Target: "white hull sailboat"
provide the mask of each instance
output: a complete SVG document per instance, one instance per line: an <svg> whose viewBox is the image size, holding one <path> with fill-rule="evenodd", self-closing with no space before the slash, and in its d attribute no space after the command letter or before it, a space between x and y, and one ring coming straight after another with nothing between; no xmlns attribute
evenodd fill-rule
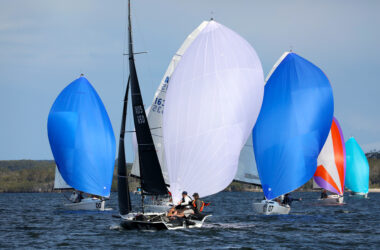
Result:
<svg viewBox="0 0 380 250"><path fill-rule="evenodd" d="M265 93L262 107L252 134L256 162L266 201L252 204L256 213L269 215L276 214L286 214L290 212L291 197L285 197L281 204L276 201L280 197L295 190L306 183L314 175L318 156L328 135L333 115L333 99L331 86L325 74L317 67L305 59L292 52L286 52L277 61L266 79Z"/></svg>
<svg viewBox="0 0 380 250"><path fill-rule="evenodd" d="M344 144L346 145L347 159L347 171L346 186L351 192L350 196L361 198L368 198L369 182L369 166L368 161L363 151L355 139L352 137Z"/></svg>
<svg viewBox="0 0 380 250"><path fill-rule="evenodd" d="M105 205L105 200L101 200L96 198L85 198L80 201L81 202L75 203L65 203L64 206L66 209L71 210L92 210L105 211L109 211L113 209L111 208L106 208Z"/></svg>
<svg viewBox="0 0 380 250"><path fill-rule="evenodd" d="M344 199L343 195L339 195L335 194L333 195L328 195L328 197L327 198L319 199L318 200L321 204L326 205L331 205L344 204Z"/></svg>
<svg viewBox="0 0 380 250"><path fill-rule="evenodd" d="M64 208L72 210L105 210L105 197L109 197L111 189L115 158L115 138L113 132L112 126L102 101L89 81L82 74L80 77L68 85L57 97L50 111L48 118L48 135L51 148L56 163L54 189L57 190L76 190L71 199L72 203L64 204ZM88 194L91 198L82 197L82 194Z"/></svg>
<svg viewBox="0 0 380 250"><path fill-rule="evenodd" d="M194 40L183 55L170 80L166 82L171 88L164 88L167 93L165 101L157 100L158 105L165 105L165 112L162 118L162 129L164 149L155 150L159 143L153 141L150 125L144 110L135 67L131 33L130 4L129 7L129 56L130 76L125 97L119 147L118 178L118 191L121 226L126 229L177 229L202 227L209 214L190 213L178 211L172 217L164 213L147 213L143 200L146 195L163 196L168 194L167 185L170 185L170 190L174 204L178 204L183 191L198 193L200 198L220 192L230 184L237 170L240 152L249 136L259 112L263 96L263 75L260 61L252 47L236 33L220 24L210 21ZM135 126L142 195L142 213L132 213L124 160L124 139L126 108L129 84L131 84L133 113ZM165 152L166 167L169 178L165 181L165 168L160 167L160 156L163 151ZM163 112L157 106L149 112ZM185 89L192 89L197 91L181 91ZM203 205L200 211L193 209L197 212L202 212ZM198 100L192 103L188 100ZM219 115L223 111L223 118Z"/></svg>
<svg viewBox="0 0 380 250"><path fill-rule="evenodd" d="M334 116L329 134L323 147L318 157L317 163L318 165L317 169L314 175L313 184L313 188L318 189L323 188L326 195L328 191L334 193L329 195L325 198L318 199L319 203L326 205L344 204L343 198L345 178L346 162L345 144L342 131L336 118Z"/></svg>
<svg viewBox="0 0 380 250"><path fill-rule="evenodd" d="M111 208L106 208L105 203L106 205L106 202L103 198L103 200L96 198L85 198L80 200L80 202L72 202L74 201L64 203L63 205L65 209L70 210L74 210L101 211L108 211L113 209ZM67 184L60 174L60 173L57 167L56 166L55 173L54 190L67 191L72 191L74 190L71 186ZM78 191L75 192L79 193Z"/></svg>
<svg viewBox="0 0 380 250"><path fill-rule="evenodd" d="M262 200L261 202L253 203L253 207L254 211L258 214L269 215L284 215L289 214L289 213L291 209L289 205L284 205L280 204L276 201L268 200Z"/></svg>
<svg viewBox="0 0 380 250"><path fill-rule="evenodd" d="M353 192L352 191L349 195L350 197L359 198L368 198L368 193Z"/></svg>

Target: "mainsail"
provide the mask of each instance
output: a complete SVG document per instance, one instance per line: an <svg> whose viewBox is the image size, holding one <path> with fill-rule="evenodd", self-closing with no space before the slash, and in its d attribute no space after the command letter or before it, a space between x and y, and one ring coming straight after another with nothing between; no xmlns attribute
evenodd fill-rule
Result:
<svg viewBox="0 0 380 250"><path fill-rule="evenodd" d="M132 108L135 128L137 141L138 143L139 163L141 179L141 186L144 193L155 195L163 195L167 194L167 190L161 170L155 147L146 115L142 98L135 66L134 57L132 38L130 7L130 0L129 3L128 8L129 12L128 17L129 24L128 28L129 32L129 59L130 81L131 90Z"/></svg>
<svg viewBox="0 0 380 250"><path fill-rule="evenodd" d="M261 182L259 176L256 164L252 140L252 133L250 133L250 135L246 143L243 147L240 154L237 172L234 178L234 181L261 186Z"/></svg>
<svg viewBox="0 0 380 250"><path fill-rule="evenodd" d="M364 194L368 193L369 185L369 166L368 161L364 153L355 139L352 137L345 143L346 149L346 187L350 189L351 191Z"/></svg>
<svg viewBox="0 0 380 250"><path fill-rule="evenodd" d="M130 79L129 77L125 93L123 104L122 119L120 133L119 141L118 158L118 177L117 181L118 185L118 194L119 214L123 215L127 214L132 211L131 199L130 196L128 179L126 163L125 154L125 141L124 143L125 136L125 132L127 113L128 95L129 93Z"/></svg>
<svg viewBox="0 0 380 250"><path fill-rule="evenodd" d="M165 110L163 117L163 130L165 153L170 182L170 189L172 193L174 203L179 201L182 190L190 193L197 192L202 197L219 192L229 185L236 174L240 152L247 140L257 118L262 103L264 84L262 68L260 61L255 51L246 41L233 31L214 21L210 21L186 50L176 68L170 80L170 85L166 93Z"/></svg>
<svg viewBox="0 0 380 250"><path fill-rule="evenodd" d="M162 132L162 118L164 110L167 89L171 78L174 71L186 50L200 33L207 25L210 21L203 21L185 40L173 57L166 71L154 96L152 104L147 110L147 116L160 164L164 179L166 184L169 185L169 178L166 164ZM234 180L250 184L260 185L260 181L257 170L255 161L251 136L250 136L243 148L240 155L238 168ZM135 177L140 177L138 152L136 149L134 161L132 168L131 175Z"/></svg>
<svg viewBox="0 0 380 250"><path fill-rule="evenodd" d="M317 186L327 190L336 194L343 195L344 191L345 172L346 164L345 148L345 144L342 131L336 118L333 118L332 125L329 134L325 143L318 157L317 163L318 165L317 169L314 175L314 182Z"/></svg>
<svg viewBox="0 0 380 250"><path fill-rule="evenodd" d="M54 188L55 189L59 190L66 189L72 189L72 187L66 183L62 176L61 175L56 165L55 171Z"/></svg>
<svg viewBox="0 0 380 250"><path fill-rule="evenodd" d="M327 137L332 123L333 115L333 100L332 89L326 76L320 69L308 61L294 53L285 53L274 66L267 79L263 104L253 132L253 143L257 166L265 197L271 199L292 191L301 186L314 176L317 166L317 159Z"/></svg>
<svg viewBox="0 0 380 250"><path fill-rule="evenodd" d="M104 106L100 98L94 89L85 77L80 77L67 86L59 95L55 101L50 111L48 118L48 135L51 148L56 163L60 173L67 184L75 189L88 193L101 196L109 196L111 188L115 158L115 138L113 132L112 126Z"/></svg>

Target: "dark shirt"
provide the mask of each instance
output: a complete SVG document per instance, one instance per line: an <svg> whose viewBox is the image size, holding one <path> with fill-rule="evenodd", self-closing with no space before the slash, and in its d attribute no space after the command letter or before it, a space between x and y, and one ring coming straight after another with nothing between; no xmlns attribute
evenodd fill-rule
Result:
<svg viewBox="0 0 380 250"><path fill-rule="evenodd" d="M193 209L195 214L199 214L201 213L200 209L202 206L203 202L200 200L198 199L194 201L194 204Z"/></svg>
<svg viewBox="0 0 380 250"><path fill-rule="evenodd" d="M321 199L323 199L328 198L328 197L327 193L321 193Z"/></svg>
<svg viewBox="0 0 380 250"><path fill-rule="evenodd" d="M291 203L294 201L298 201L301 199L295 199L289 196L285 196L283 201L282 202L283 205L287 205L291 206Z"/></svg>

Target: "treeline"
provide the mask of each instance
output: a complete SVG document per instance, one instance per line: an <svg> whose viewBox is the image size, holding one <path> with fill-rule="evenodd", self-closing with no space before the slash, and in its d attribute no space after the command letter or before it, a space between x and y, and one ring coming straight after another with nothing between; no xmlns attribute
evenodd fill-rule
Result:
<svg viewBox="0 0 380 250"><path fill-rule="evenodd" d="M55 165L54 161L48 160L13 160L11 161L0 161L0 192L49 192L53 191L55 172ZM370 188L380 188L380 152L371 152L366 154L370 165ZM251 185L235 182L233 182L225 191L257 191L261 189ZM139 180L129 176L130 190L135 191L139 185ZM117 191L117 170L115 165L114 176L112 186L112 191ZM300 190L310 190L312 187L312 181L308 181ZM132 164L128 162L127 167L128 174L131 170Z"/></svg>
<svg viewBox="0 0 380 250"><path fill-rule="evenodd" d="M55 173L55 162L51 160L14 160L10 161L0 161L0 192L53 192ZM129 177L130 187L131 191L136 190L139 184L138 179ZM117 191L117 170L115 165L115 168L111 190L113 191ZM127 163L127 172L130 173L133 164Z"/></svg>

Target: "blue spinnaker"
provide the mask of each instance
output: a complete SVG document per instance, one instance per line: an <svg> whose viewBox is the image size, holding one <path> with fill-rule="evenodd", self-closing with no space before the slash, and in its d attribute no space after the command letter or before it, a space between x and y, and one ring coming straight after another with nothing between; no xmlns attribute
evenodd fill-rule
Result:
<svg viewBox="0 0 380 250"><path fill-rule="evenodd" d="M297 189L313 177L317 167L317 159L327 137L332 123L334 106L331 86L325 74L317 67L310 62L294 53L285 53L275 65L265 87L263 103L259 117L253 131L253 143L257 166L264 193L267 199L272 199Z"/></svg>
<svg viewBox="0 0 380 250"><path fill-rule="evenodd" d="M354 192L359 193L364 193L364 194L368 193L369 185L369 166L368 161L364 153L355 139L352 137L345 143L346 151L346 181L345 183L347 188Z"/></svg>
<svg viewBox="0 0 380 250"><path fill-rule="evenodd" d="M59 95L56 99L50 111L48 118L48 136L52 152L59 171L63 178L69 185L78 190L88 193L101 196L109 196L112 182L115 158L115 139L111 123L105 108L100 98L93 87L85 77L80 77L67 86Z"/></svg>

